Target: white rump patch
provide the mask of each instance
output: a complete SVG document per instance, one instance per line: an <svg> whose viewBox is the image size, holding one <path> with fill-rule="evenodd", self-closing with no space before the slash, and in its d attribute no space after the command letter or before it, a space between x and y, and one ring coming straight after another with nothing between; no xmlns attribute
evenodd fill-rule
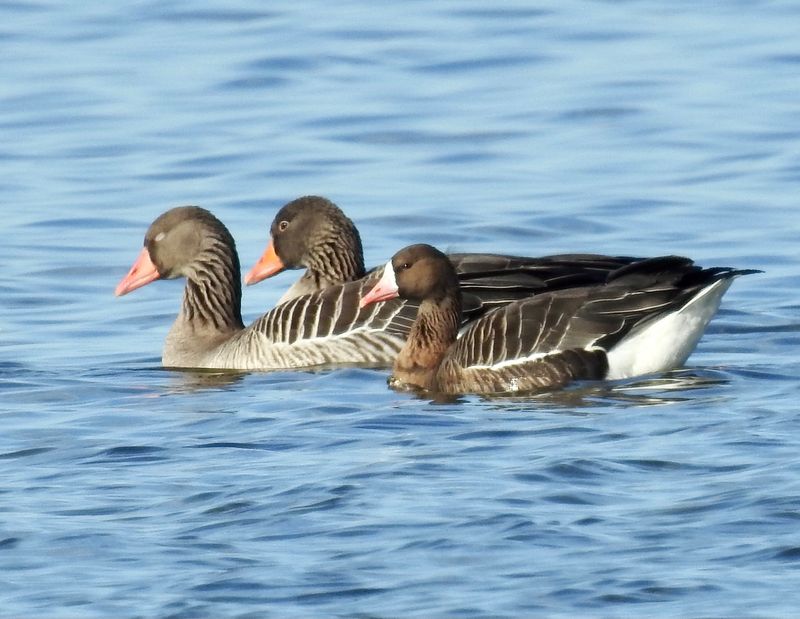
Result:
<svg viewBox="0 0 800 619"><path fill-rule="evenodd" d="M609 369L607 378L611 380L661 372L682 366L696 346L710 320L718 310L722 297L734 280L730 278L717 281L705 288L680 309L648 323L642 327L633 331L608 352Z"/></svg>

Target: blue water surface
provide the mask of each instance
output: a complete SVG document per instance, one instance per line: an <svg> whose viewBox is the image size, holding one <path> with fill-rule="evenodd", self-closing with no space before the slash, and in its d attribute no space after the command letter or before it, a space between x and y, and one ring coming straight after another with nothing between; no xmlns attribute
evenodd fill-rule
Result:
<svg viewBox="0 0 800 619"><path fill-rule="evenodd" d="M800 180L800 4L787 1L482 2L164 1L79 2L24 0L0 4L0 232L0 615L8 617L786 617L800 610L800 339L797 199ZM439 403L388 390L385 371L364 369L219 375L161 370L160 346L179 305L181 281L157 282L119 300L112 290L134 260L151 219L171 206L190 203L208 207L231 228L245 269L261 254L273 214L284 202L311 192L328 196L344 208L360 227L368 264L379 264L409 242L429 242L450 250L543 254L579 250L632 255L683 254L702 263L764 270L736 281L687 367L667 374L514 399L463 398ZM248 322L270 308L298 274L288 273L245 291L244 310Z"/></svg>

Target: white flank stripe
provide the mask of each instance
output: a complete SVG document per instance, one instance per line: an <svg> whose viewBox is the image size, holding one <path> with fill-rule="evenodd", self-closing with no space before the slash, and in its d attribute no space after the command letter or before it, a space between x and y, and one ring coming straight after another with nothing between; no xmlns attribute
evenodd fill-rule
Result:
<svg viewBox="0 0 800 619"><path fill-rule="evenodd" d="M291 331L290 327L292 323L294 313L297 307L296 303L293 305L288 307L288 311L286 316L281 316L282 320L278 322L282 322L285 323L289 332ZM283 337L288 340L289 333L287 332Z"/></svg>
<svg viewBox="0 0 800 619"><path fill-rule="evenodd" d="M552 354L556 354L561 351L555 350L545 353L538 353L525 357L521 357L507 360L490 365L471 365L464 368L466 370L498 370L507 367L524 364L547 356Z"/></svg>
<svg viewBox="0 0 800 619"><path fill-rule="evenodd" d="M311 331L312 337L317 337L319 334L319 327L321 311L321 305L314 306L315 311L315 315L314 320L313 327Z"/></svg>

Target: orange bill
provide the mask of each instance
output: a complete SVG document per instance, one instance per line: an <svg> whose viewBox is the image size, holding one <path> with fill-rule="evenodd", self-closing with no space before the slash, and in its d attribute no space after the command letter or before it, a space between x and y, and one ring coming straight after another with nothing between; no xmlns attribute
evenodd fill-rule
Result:
<svg viewBox="0 0 800 619"><path fill-rule="evenodd" d="M115 296L122 296L155 280L160 278L160 274L151 259L148 250L144 247L137 258L127 275L120 281L115 290Z"/></svg>
<svg viewBox="0 0 800 619"><path fill-rule="evenodd" d="M257 283L284 270L285 266L275 251L273 241L271 238L269 244L260 258L257 262L246 275L244 279L246 285L251 285Z"/></svg>

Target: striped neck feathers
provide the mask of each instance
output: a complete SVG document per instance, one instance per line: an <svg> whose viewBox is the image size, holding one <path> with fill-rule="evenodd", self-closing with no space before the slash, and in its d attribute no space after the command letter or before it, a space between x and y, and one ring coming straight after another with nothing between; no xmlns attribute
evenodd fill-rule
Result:
<svg viewBox="0 0 800 619"><path fill-rule="evenodd" d="M232 238L227 239L217 234L212 234L202 251L186 270L187 282L184 293L180 317L196 331L228 332L240 330L244 328L241 316L241 289L239 260Z"/></svg>
<svg viewBox="0 0 800 619"><path fill-rule="evenodd" d="M362 247L359 235L355 227L351 224L347 233L338 232L334 229L327 230L306 253L306 266L310 275L316 283L339 284L360 279L365 275Z"/></svg>

